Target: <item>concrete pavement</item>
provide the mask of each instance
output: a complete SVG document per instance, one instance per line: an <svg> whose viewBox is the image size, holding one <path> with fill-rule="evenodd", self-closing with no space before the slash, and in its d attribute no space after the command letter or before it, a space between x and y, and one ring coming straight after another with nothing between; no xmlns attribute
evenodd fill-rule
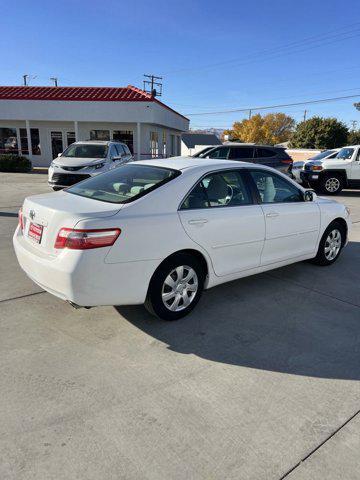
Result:
<svg viewBox="0 0 360 480"><path fill-rule="evenodd" d="M193 314L179 322L167 323L154 319L141 307L102 307L89 310L74 310L67 304L39 289L19 269L12 251L11 236L17 221L15 214L25 195L48 191L43 175L0 174L0 426L0 478L5 480L50 479L202 480L277 479L358 479L360 467L360 359L360 268L360 192L345 192L338 200L350 205L355 223L350 244L336 264L326 269L302 263L220 286L207 292Z"/></svg>

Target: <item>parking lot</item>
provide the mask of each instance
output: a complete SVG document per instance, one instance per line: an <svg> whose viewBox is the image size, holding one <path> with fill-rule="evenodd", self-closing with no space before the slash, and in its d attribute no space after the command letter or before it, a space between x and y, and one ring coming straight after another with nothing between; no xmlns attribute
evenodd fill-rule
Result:
<svg viewBox="0 0 360 480"><path fill-rule="evenodd" d="M179 322L163 322L152 317L141 307L104 307L77 310L34 285L18 267L10 240L17 223L17 212L25 196L49 191L44 174L4 174L0 176L0 426L0 476L1 480L46 479L206 480L359 479L360 466L360 191L345 191L335 199L350 207L354 224L349 243L338 262L327 268L301 263L223 285L206 292L195 311Z"/></svg>

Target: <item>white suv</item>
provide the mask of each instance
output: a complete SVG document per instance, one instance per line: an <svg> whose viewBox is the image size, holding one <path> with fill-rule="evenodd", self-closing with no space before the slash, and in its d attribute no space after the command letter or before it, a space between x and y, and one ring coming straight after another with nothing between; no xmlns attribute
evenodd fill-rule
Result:
<svg viewBox="0 0 360 480"><path fill-rule="evenodd" d="M304 171L301 172L301 179L305 184L309 184L316 192L331 195L339 194L343 188L360 188L360 145L347 146L340 149L335 158L312 161L305 164Z"/></svg>
<svg viewBox="0 0 360 480"><path fill-rule="evenodd" d="M48 172L48 184L55 190L59 190L63 188L74 184L89 177L94 176L112 169L118 166L133 160L133 157L127 145L116 141L90 141L79 141L72 144L51 163Z"/></svg>

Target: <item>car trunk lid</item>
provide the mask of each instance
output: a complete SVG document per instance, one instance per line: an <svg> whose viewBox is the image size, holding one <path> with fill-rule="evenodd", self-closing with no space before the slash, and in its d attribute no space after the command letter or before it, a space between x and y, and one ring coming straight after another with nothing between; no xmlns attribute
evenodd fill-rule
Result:
<svg viewBox="0 0 360 480"><path fill-rule="evenodd" d="M69 193L65 191L34 196L26 198L23 207L23 232L25 240L40 252L56 255L60 252L54 248L56 238L58 233L61 228L74 228L79 221L89 218L102 218L114 215L121 209L122 205L104 202L83 197Z"/></svg>

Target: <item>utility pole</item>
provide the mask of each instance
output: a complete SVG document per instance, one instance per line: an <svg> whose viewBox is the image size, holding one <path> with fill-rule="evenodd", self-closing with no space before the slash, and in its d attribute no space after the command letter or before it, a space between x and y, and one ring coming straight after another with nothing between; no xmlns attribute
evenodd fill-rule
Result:
<svg viewBox="0 0 360 480"><path fill-rule="evenodd" d="M28 74L24 74L23 77L23 85L26 86L27 86L27 79L29 76Z"/></svg>
<svg viewBox="0 0 360 480"><path fill-rule="evenodd" d="M305 108L304 112L303 121L306 121L307 110Z"/></svg>
<svg viewBox="0 0 360 480"><path fill-rule="evenodd" d="M150 79L148 80L143 80L143 90L148 93L151 93L152 96L161 96L162 94L162 87L163 85L161 81L162 77L151 75L144 74L144 77Z"/></svg>
<svg viewBox="0 0 360 480"><path fill-rule="evenodd" d="M57 87L58 85L58 78L56 77L50 77L50 81L53 81L54 82L54 86Z"/></svg>
<svg viewBox="0 0 360 480"><path fill-rule="evenodd" d="M251 119L252 115L252 111L250 108L249 113L249 121Z"/></svg>

